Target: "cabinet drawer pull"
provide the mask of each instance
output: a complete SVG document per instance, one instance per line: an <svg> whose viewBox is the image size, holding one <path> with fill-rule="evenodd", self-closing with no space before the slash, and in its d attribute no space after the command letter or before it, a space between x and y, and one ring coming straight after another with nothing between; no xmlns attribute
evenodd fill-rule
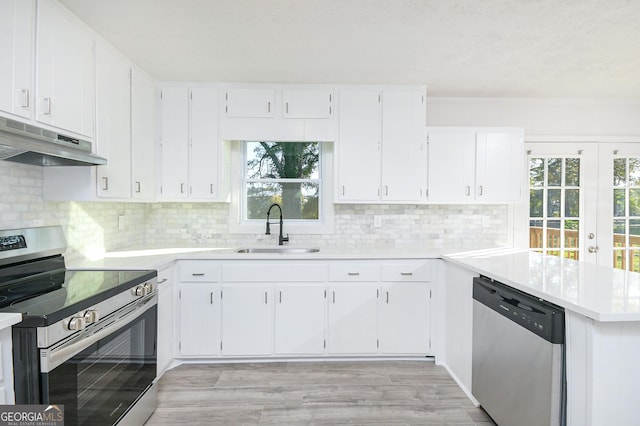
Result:
<svg viewBox="0 0 640 426"><path fill-rule="evenodd" d="M358 272L348 272L348 274L347 272L348 276L358 276L361 274Z"/></svg>
<svg viewBox="0 0 640 426"><path fill-rule="evenodd" d="M162 280L158 281L158 284L161 284L169 280L167 279L169 278L163 278Z"/></svg>
<svg viewBox="0 0 640 426"><path fill-rule="evenodd" d="M204 276L206 274L204 273L192 273L192 276L196 277L200 276Z"/></svg>
<svg viewBox="0 0 640 426"><path fill-rule="evenodd" d="M403 276L411 276L414 274L411 272L401 272L400 275Z"/></svg>

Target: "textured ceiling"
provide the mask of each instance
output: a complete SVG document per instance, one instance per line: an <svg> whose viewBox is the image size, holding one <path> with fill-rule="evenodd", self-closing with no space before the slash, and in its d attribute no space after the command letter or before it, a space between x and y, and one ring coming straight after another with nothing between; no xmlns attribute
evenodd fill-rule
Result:
<svg viewBox="0 0 640 426"><path fill-rule="evenodd" d="M431 96L619 97L640 99L640 0L59 0L66 6L158 80L235 82L427 84Z"/></svg>

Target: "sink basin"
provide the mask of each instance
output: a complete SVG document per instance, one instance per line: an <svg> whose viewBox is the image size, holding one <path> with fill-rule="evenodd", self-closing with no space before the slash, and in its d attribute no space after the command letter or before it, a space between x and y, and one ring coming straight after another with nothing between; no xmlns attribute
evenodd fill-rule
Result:
<svg viewBox="0 0 640 426"><path fill-rule="evenodd" d="M285 247L262 247L258 248L244 248L236 250L237 253L251 253L274 254L301 254L316 253L320 251L319 249L315 248L286 247Z"/></svg>

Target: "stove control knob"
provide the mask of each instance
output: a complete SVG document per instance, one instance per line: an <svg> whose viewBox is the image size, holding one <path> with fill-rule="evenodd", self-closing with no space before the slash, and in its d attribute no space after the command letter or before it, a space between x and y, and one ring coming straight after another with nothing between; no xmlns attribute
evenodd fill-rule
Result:
<svg viewBox="0 0 640 426"><path fill-rule="evenodd" d="M75 330L75 331L84 329L85 327L85 321L84 317L72 317L68 322L66 327L70 330Z"/></svg>
<svg viewBox="0 0 640 426"><path fill-rule="evenodd" d="M92 324L98 321L99 319L99 312L96 310L88 310L84 313L83 317L86 325Z"/></svg>
<svg viewBox="0 0 640 426"><path fill-rule="evenodd" d="M135 296L144 296L147 294L143 285L139 285L133 288L132 289L132 294Z"/></svg>
<svg viewBox="0 0 640 426"><path fill-rule="evenodd" d="M152 283L148 282L143 285L145 289L145 293L147 294L151 294L153 291L153 287Z"/></svg>

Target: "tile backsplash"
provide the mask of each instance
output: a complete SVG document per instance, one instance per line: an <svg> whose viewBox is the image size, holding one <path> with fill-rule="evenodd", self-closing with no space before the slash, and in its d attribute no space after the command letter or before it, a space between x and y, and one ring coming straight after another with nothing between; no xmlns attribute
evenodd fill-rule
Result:
<svg viewBox="0 0 640 426"><path fill-rule="evenodd" d="M204 245L231 246L245 245L276 236L233 234L228 232L229 206L223 203L164 203L80 202L46 202L42 200L42 168L0 161L0 229L52 225L62 225L68 240L67 258L99 256L103 251L149 246L162 247ZM429 248L473 248L481 246L509 246L509 208L504 205L342 205L335 205L334 235L291 235L292 243L301 244L356 246L368 245L406 247L422 246ZM380 226L374 226L374 217L378 220Z"/></svg>

